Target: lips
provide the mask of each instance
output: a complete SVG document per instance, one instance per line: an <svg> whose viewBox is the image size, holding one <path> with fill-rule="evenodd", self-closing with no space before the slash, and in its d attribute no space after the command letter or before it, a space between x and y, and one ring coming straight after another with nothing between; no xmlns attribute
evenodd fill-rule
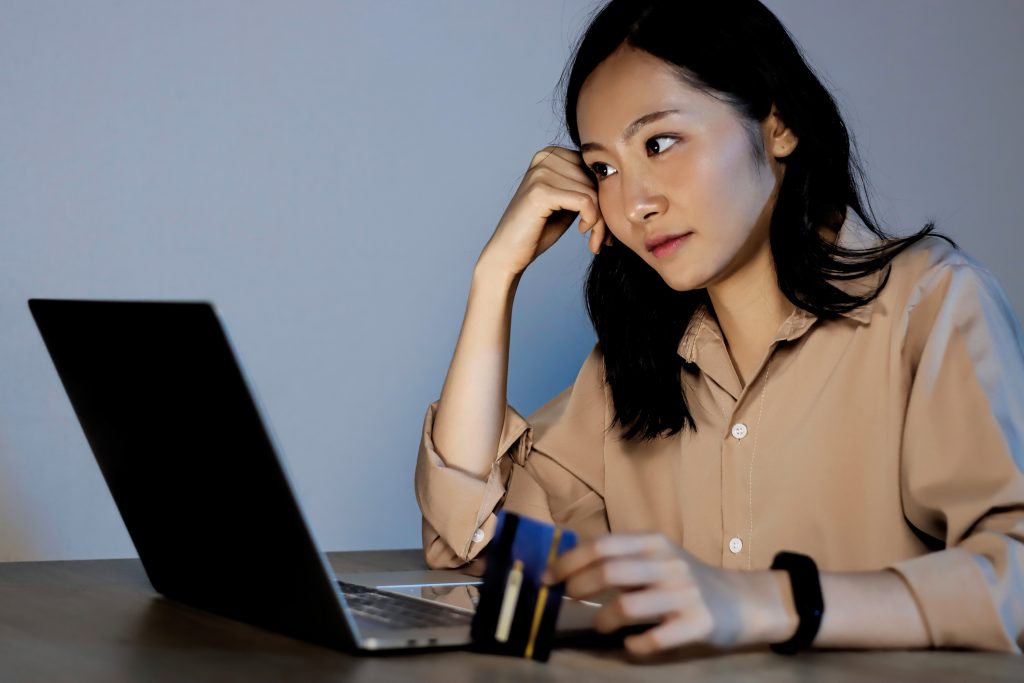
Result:
<svg viewBox="0 0 1024 683"><path fill-rule="evenodd" d="M649 237L645 239L644 244L649 252L653 252L655 248L665 243L690 233L678 233L674 234L669 234Z"/></svg>

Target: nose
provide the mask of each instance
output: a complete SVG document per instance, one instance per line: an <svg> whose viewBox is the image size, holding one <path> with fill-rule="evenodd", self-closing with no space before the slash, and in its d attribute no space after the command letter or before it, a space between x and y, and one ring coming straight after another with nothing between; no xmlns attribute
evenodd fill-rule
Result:
<svg viewBox="0 0 1024 683"><path fill-rule="evenodd" d="M625 206L628 219L635 224L644 224L654 217L663 213L666 209L666 200L662 194L654 192L649 188L638 184L626 190Z"/></svg>

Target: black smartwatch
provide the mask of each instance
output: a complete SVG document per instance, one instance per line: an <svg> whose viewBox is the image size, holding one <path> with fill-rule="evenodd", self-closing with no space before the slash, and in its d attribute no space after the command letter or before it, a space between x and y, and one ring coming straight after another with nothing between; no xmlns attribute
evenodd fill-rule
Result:
<svg viewBox="0 0 1024 683"><path fill-rule="evenodd" d="M805 555L783 551L776 555L771 566L773 570L783 569L788 573L792 589L795 609L799 618L799 624L794 634L789 640L779 643L771 644L770 647L775 653L791 655L810 646L819 630L824 609L823 599L817 566L811 558Z"/></svg>

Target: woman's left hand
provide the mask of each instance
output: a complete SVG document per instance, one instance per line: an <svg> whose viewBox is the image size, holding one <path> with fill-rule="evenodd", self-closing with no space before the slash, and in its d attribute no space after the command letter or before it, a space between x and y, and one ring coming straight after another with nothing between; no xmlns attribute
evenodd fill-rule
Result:
<svg viewBox="0 0 1024 683"><path fill-rule="evenodd" d="M596 613L595 628L606 633L631 625L654 624L651 629L625 638L625 646L632 653L640 656L687 645L708 645L722 649L787 640L796 629L797 621L785 574L780 572L726 570L705 564L660 534L610 534L590 540L563 554L548 570L544 579L551 584L566 580L566 594L577 599L586 599L611 590L620 592Z"/></svg>

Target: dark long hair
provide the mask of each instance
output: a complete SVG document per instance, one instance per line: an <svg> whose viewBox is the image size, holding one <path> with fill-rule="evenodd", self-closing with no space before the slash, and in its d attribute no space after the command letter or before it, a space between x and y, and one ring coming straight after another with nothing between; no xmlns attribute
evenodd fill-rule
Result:
<svg viewBox="0 0 1024 683"><path fill-rule="evenodd" d="M769 240L780 289L791 303L823 319L836 318L874 299L888 280L888 265L896 255L934 230L933 222L906 238L889 237L877 224L864 189L865 177L834 99L812 71L782 23L758 0L613 0L598 11L579 41L563 76L565 125L575 146L581 145L576 120L578 95L587 76L624 42L672 64L683 82L730 104L751 130L771 113L772 103L800 142L791 154L780 160L786 168L771 219ZM622 426L626 440L650 440L696 426L682 390L682 372L693 371L677 353L679 343L695 311L707 301L706 290L675 291L640 257L613 238L614 248L603 248L593 260L586 277L586 304L604 361L606 379L614 401L613 426ZM820 235L819 227L840 228L850 207L862 224L881 239L877 246L858 250L844 248ZM829 280L853 280L886 269L876 289L859 296L835 286ZM758 130L755 151L764 147Z"/></svg>

